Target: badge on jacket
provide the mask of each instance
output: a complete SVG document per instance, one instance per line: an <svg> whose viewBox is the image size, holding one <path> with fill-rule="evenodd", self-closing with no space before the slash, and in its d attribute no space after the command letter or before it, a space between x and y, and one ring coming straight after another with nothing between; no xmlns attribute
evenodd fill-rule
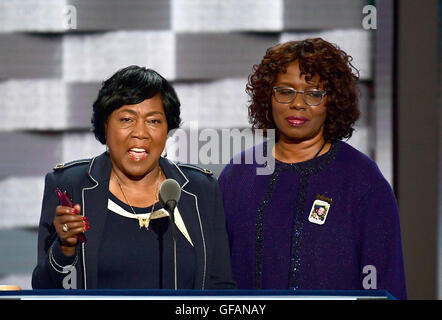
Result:
<svg viewBox="0 0 442 320"><path fill-rule="evenodd" d="M332 201L332 199L330 198L324 197L326 196L317 195L315 200L311 208L308 220L313 223L315 224L322 225L324 224L329 213Z"/></svg>

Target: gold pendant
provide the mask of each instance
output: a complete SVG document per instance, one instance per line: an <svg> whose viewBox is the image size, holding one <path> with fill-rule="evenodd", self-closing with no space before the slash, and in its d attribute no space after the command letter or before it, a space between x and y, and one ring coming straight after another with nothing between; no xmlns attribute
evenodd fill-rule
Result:
<svg viewBox="0 0 442 320"><path fill-rule="evenodd" d="M137 216L139 222L139 226L140 230L143 226L148 230L149 230L150 217L144 219L138 216Z"/></svg>

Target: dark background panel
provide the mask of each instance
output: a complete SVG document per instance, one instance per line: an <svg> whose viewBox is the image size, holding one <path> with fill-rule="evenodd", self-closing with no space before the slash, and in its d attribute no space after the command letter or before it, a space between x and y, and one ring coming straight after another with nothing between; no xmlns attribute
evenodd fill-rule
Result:
<svg viewBox="0 0 442 320"><path fill-rule="evenodd" d="M155 30L170 29L171 23L171 17L170 2L173 0L127 0L123 1L117 0L68 0L67 3L75 7L77 16L77 29L74 31L94 31L117 30Z"/></svg>
<svg viewBox="0 0 442 320"><path fill-rule="evenodd" d="M253 64L259 63L268 47L278 43L278 34L228 33L180 33L176 35L176 75L177 79L209 79L231 77L246 77L251 73Z"/></svg>
<svg viewBox="0 0 442 320"><path fill-rule="evenodd" d="M59 78L61 75L62 51L61 45L62 37L57 35L52 35L48 36L39 34L34 34L0 33L0 81L11 78L20 79L45 78Z"/></svg>
<svg viewBox="0 0 442 320"><path fill-rule="evenodd" d="M354 28L361 28L361 22L363 17L362 8L370 2L363 0L336 0L332 1L326 0L285 0L283 7L283 23L284 29L305 30L331 29Z"/></svg>

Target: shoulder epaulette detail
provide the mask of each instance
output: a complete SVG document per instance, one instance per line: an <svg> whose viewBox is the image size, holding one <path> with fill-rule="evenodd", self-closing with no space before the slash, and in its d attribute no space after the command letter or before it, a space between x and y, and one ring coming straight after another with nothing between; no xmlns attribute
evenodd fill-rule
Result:
<svg viewBox="0 0 442 320"><path fill-rule="evenodd" d="M56 165L53 169L54 170L59 170L71 167L76 165L81 164L89 163L90 161L90 159L84 159L80 160L77 160L65 163L61 163Z"/></svg>
<svg viewBox="0 0 442 320"><path fill-rule="evenodd" d="M180 167L184 167L194 169L209 175L213 175L213 172L210 170L204 168L200 168L200 167L188 164L177 163L178 166Z"/></svg>

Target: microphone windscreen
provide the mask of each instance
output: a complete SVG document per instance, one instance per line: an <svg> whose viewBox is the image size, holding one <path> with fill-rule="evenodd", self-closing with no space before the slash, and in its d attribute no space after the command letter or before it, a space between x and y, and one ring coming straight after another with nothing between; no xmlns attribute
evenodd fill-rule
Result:
<svg viewBox="0 0 442 320"><path fill-rule="evenodd" d="M176 180L172 179L166 179L162 184L160 188L159 195L159 199L162 205L165 206L168 201L172 200L178 203L181 194L181 190L180 186Z"/></svg>

